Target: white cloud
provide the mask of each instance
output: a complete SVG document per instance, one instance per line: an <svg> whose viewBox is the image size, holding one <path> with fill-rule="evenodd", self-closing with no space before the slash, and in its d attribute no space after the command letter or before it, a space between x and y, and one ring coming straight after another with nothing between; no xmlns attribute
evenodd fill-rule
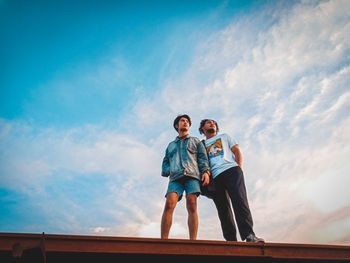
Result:
<svg viewBox="0 0 350 263"><path fill-rule="evenodd" d="M136 230L124 232L124 228L117 225L129 224L129 221L142 222L155 216L154 211L161 214L157 199L162 199L166 181L160 176L161 151L138 140L131 135L121 134L114 130L110 131L102 130L96 127L87 127L60 132L48 129L40 129L33 131L28 125L1 120L1 152L1 187L22 194L26 194L28 201L24 206L30 206L45 218L51 218L45 229L55 228L57 232L72 233L79 233L84 232L91 233L108 234L112 233L129 235L136 234ZM103 229L94 226L104 222L93 222L98 219L109 223ZM43 231L42 226L31 227L32 231ZM89 211L95 211L92 217ZM84 189L87 185L91 189ZM79 222L84 219L83 225Z"/></svg>
<svg viewBox="0 0 350 263"><path fill-rule="evenodd" d="M331 222L331 223L327 225L323 228L318 230L315 234L315 239L321 240L325 240L327 242L333 242L332 238L333 239L339 240L344 238L344 232L346 233L350 233L350 218L346 218L338 221ZM350 235L347 235L346 238L350 238Z"/></svg>
<svg viewBox="0 0 350 263"><path fill-rule="evenodd" d="M271 9L265 10L259 16L249 15L236 21L225 29L203 40L198 49L192 65L182 77L167 83L159 98L155 97L155 104L162 109L175 113L182 112L189 112L197 122L192 129L193 134L201 118L210 117L217 119L222 131L229 132L238 139L243 151L247 185L257 229L269 240L296 242L338 242L342 239L335 235L329 235L327 239L322 239L319 233L316 239L312 231L322 232L324 225L308 230L303 227L304 220L308 226L314 225L324 217L320 213L328 214L345 208L349 203L349 195L346 191L349 153L349 98L350 76L349 72L350 50L349 28L350 22L348 14L350 6L344 1L309 1L294 5L290 10L275 10L268 21L265 16L271 15ZM344 236L349 235L349 231L344 229ZM206 238L217 236L209 233ZM346 219L350 214L344 214Z"/></svg>
<svg viewBox="0 0 350 263"><path fill-rule="evenodd" d="M9 177L2 178L2 183L6 183L10 184L14 183L10 176L17 176L26 180L32 180L31 176L45 176L48 174L52 174L55 170L64 169L80 174L103 173L117 176L122 173L131 174L137 179L143 176L142 174L150 175L154 171L160 175L160 168L158 164L160 159L158 149L153 148L138 140L132 136L112 131L101 130L98 128L90 126L70 130L63 132L58 132L48 129L41 129L34 131L27 124L13 124L2 120L3 131L1 141L2 142L3 164L2 169L8 169L3 173Z"/></svg>
<svg viewBox="0 0 350 263"><path fill-rule="evenodd" d="M93 232L97 234L106 233L104 232L109 232L110 230L110 228L100 227L96 227L92 229Z"/></svg>
<svg viewBox="0 0 350 263"><path fill-rule="evenodd" d="M159 233L159 225L167 180L160 177L161 162L166 146L176 135L172 127L172 122L177 113L189 113L193 120L191 133L196 135L199 122L202 118L209 117L216 119L221 130L231 134L239 141L243 154L246 183L254 220L256 233L269 241L286 242L347 243L349 239L349 195L347 191L350 153L350 121L349 117L350 57L350 5L345 1L303 1L288 8L280 7L275 9L267 5L260 13L248 14L235 20L232 24L201 41L197 48L191 65L183 76L171 76L162 90L139 99L130 113L120 120L117 130L105 130L100 127L87 127L61 132L45 129L33 131L30 125L1 121L1 186L18 190L18 181L22 181L23 192L36 185L36 180L48 184L47 179L64 170L72 173L71 177L92 173L105 174L109 185L106 195L107 204L100 195L96 201L112 219L109 225L96 223L82 227L81 231L106 234L147 236L156 237ZM199 237L205 239L222 239L214 204L202 197L199 201L200 226ZM182 202L175 210L174 223L171 236L187 238L186 211ZM45 192L45 187L36 189ZM71 223L79 220L73 217Z"/></svg>

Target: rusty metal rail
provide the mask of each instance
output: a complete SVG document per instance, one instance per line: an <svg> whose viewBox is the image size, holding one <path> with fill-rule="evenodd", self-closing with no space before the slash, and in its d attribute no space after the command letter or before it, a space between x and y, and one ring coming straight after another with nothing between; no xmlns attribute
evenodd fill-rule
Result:
<svg viewBox="0 0 350 263"><path fill-rule="evenodd" d="M7 233L0 233L0 257L0 262L5 262L1 258L10 257L9 255L15 253L14 249L20 245L24 249L40 248L43 252L44 256L43 262L55 262L54 257L67 255L66 258L70 256L85 255L93 255L97 257L100 255L128 256L135 255L143 256L147 255L150 257L158 255L164 257L174 256L191 257L216 256L218 263L222 259L234 259L238 262L248 262L247 259L251 262L350 262L350 246L326 245L298 244L274 243L254 243L198 240L194 241L177 239L170 239L166 240L153 238L141 238L98 236L83 236L67 235L41 234Z"/></svg>

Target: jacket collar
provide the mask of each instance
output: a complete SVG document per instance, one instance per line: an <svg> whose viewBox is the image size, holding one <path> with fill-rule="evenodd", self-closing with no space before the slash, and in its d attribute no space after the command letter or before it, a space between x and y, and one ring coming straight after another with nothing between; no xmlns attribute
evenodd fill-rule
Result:
<svg viewBox="0 0 350 263"><path fill-rule="evenodd" d="M177 142L183 139L187 139L190 138L190 135L188 134L184 136L179 138L178 136L176 137L175 142Z"/></svg>

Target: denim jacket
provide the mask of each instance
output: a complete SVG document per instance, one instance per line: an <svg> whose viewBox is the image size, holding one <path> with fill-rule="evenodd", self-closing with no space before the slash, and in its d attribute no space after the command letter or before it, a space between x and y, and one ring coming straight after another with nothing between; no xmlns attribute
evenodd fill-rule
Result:
<svg viewBox="0 0 350 263"><path fill-rule="evenodd" d="M207 155L206 150L202 142L198 138L187 135L180 138L177 138L168 145L162 165L162 176L166 177L170 177L170 181L174 181L186 176L201 180L201 175L206 172L210 170L209 163Z"/></svg>

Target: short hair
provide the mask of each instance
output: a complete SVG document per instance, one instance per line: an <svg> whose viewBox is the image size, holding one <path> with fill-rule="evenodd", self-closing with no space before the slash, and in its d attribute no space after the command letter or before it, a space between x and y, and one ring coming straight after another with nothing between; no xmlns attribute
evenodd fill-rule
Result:
<svg viewBox="0 0 350 263"><path fill-rule="evenodd" d="M202 121L201 119L199 130L200 134L204 134L203 127L204 126L206 122L210 120L214 122L216 126L216 132L220 131L219 130L219 129L218 125L216 121L211 119L203 119Z"/></svg>
<svg viewBox="0 0 350 263"><path fill-rule="evenodd" d="M190 117L186 114L182 114L184 115L178 115L174 121L173 124L174 129L178 132L178 128L177 130L176 125L178 125L179 122L181 118L186 118L189 122L190 127L191 125L191 121Z"/></svg>

